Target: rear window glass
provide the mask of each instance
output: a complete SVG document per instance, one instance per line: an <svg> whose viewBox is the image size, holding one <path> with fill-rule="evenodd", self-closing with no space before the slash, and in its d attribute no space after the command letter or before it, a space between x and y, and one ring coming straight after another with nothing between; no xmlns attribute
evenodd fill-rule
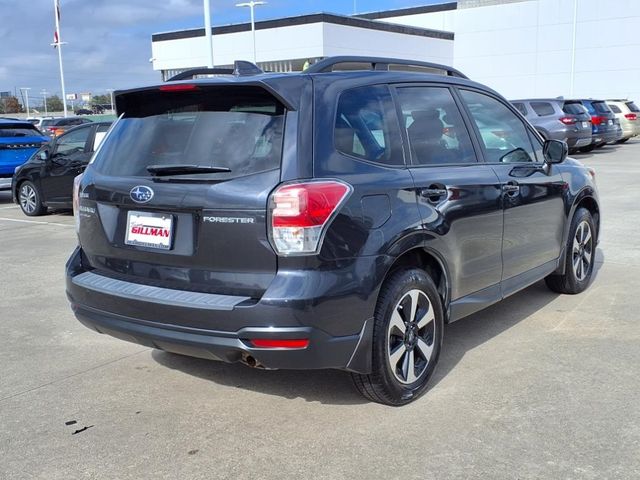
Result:
<svg viewBox="0 0 640 480"><path fill-rule="evenodd" d="M640 108L632 101L630 102L626 102L627 107L628 107L631 112L640 112Z"/></svg>
<svg viewBox="0 0 640 480"><path fill-rule="evenodd" d="M531 102L530 104L532 108L538 116L548 116L552 115L556 112L553 107L550 103L546 102Z"/></svg>
<svg viewBox="0 0 640 480"><path fill-rule="evenodd" d="M585 113L589 113L588 112L584 106L580 103L576 102L568 102L564 104L563 109L564 113L569 114L576 115Z"/></svg>
<svg viewBox="0 0 640 480"><path fill-rule="evenodd" d="M37 136L41 136L41 134L37 128L31 125L19 124L11 125L13 124L0 124L0 137L20 137Z"/></svg>
<svg viewBox="0 0 640 480"><path fill-rule="evenodd" d="M216 172L196 175L199 180L211 176L216 179L236 178L280 167L285 113L284 106L264 90L257 87L205 87L197 90L166 92L153 90L124 94L117 102L118 110L123 112L123 118L117 123L95 158L95 168L107 175L128 176L150 176L147 167L177 166L219 167L230 172ZM194 174L185 174L183 178Z"/></svg>
<svg viewBox="0 0 640 480"><path fill-rule="evenodd" d="M593 107L597 113L611 113L611 109L609 108L605 102L592 102Z"/></svg>
<svg viewBox="0 0 640 480"><path fill-rule="evenodd" d="M46 120L42 120L41 127L47 127L53 124L54 122L54 120L52 119L44 119Z"/></svg>
<svg viewBox="0 0 640 480"><path fill-rule="evenodd" d="M608 104L609 107L613 113L622 113L620 108L617 106L613 104Z"/></svg>

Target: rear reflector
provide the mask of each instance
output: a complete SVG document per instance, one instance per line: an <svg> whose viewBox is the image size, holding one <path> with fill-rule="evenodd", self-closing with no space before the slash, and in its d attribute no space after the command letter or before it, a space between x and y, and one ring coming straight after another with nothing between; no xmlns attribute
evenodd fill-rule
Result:
<svg viewBox="0 0 640 480"><path fill-rule="evenodd" d="M170 84L166 85L159 86L160 91L170 92L181 91L191 91L199 89L197 85L193 84Z"/></svg>
<svg viewBox="0 0 640 480"><path fill-rule="evenodd" d="M328 180L281 185L273 192L270 199L270 211L271 225L270 236L275 250L281 255L312 254L318 252L321 246L323 234L333 218L352 190L351 185L335 180Z"/></svg>
<svg viewBox="0 0 640 480"><path fill-rule="evenodd" d="M252 339L250 341L253 346L259 348L282 348L299 349L306 348L309 344L309 339Z"/></svg>

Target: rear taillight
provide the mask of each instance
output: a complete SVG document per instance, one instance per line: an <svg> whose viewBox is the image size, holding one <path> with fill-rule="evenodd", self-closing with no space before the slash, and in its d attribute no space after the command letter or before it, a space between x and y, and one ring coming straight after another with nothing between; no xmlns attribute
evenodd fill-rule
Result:
<svg viewBox="0 0 640 480"><path fill-rule="evenodd" d="M80 184L83 174L75 176L73 183L73 191L72 200L73 212L75 220L76 233L79 233L80 220L79 211L79 196Z"/></svg>
<svg viewBox="0 0 640 480"><path fill-rule="evenodd" d="M602 116L592 116L591 119L592 123L594 126L598 126L602 123L606 123L606 118Z"/></svg>
<svg viewBox="0 0 640 480"><path fill-rule="evenodd" d="M309 339L250 339L252 346L259 348L275 348L298 349L303 349L308 347L309 343Z"/></svg>
<svg viewBox="0 0 640 480"><path fill-rule="evenodd" d="M576 118L572 117L563 117L559 119L559 121L566 125L572 125L576 124L577 121Z"/></svg>
<svg viewBox="0 0 640 480"><path fill-rule="evenodd" d="M629 113L624 115L627 120L629 120L633 121L637 120L637 114L633 113Z"/></svg>
<svg viewBox="0 0 640 480"><path fill-rule="evenodd" d="M333 218L352 190L351 185L335 180L329 181L315 181L282 185L273 192L270 199L270 214L271 224L270 236L274 248L279 255L301 255L319 253L325 231Z"/></svg>

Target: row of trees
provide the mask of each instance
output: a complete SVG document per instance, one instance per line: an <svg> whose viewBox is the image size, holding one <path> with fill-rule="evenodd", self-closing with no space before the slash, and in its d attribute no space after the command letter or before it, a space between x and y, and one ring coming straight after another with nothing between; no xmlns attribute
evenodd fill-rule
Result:
<svg viewBox="0 0 640 480"><path fill-rule="evenodd" d="M0 114L8 114L23 113L25 112L25 108L15 96L0 98ZM62 101L58 95L54 95L46 98L47 106L47 111L62 111L64 108ZM44 112L44 105L36 105L32 104L29 109L35 108Z"/></svg>

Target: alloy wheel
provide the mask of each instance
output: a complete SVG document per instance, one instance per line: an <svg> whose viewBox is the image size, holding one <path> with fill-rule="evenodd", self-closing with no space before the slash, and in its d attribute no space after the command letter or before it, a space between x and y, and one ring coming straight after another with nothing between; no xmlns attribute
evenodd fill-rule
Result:
<svg viewBox="0 0 640 480"><path fill-rule="evenodd" d="M28 184L24 184L20 189L19 199L21 207L26 213L30 214L34 212L37 208L36 199L37 201L37 195L33 187Z"/></svg>
<svg viewBox="0 0 640 480"><path fill-rule="evenodd" d="M577 227L573 242L572 257L572 265L575 276L578 281L583 281L588 275L593 258L593 237L590 225L587 221L582 221Z"/></svg>
<svg viewBox="0 0 640 480"><path fill-rule="evenodd" d="M434 348L436 323L433 308L430 301L425 293L417 289L413 289L406 293L395 306L393 310L387 332L387 360L396 379L403 384L411 384L417 381L426 371L432 356Z"/></svg>

